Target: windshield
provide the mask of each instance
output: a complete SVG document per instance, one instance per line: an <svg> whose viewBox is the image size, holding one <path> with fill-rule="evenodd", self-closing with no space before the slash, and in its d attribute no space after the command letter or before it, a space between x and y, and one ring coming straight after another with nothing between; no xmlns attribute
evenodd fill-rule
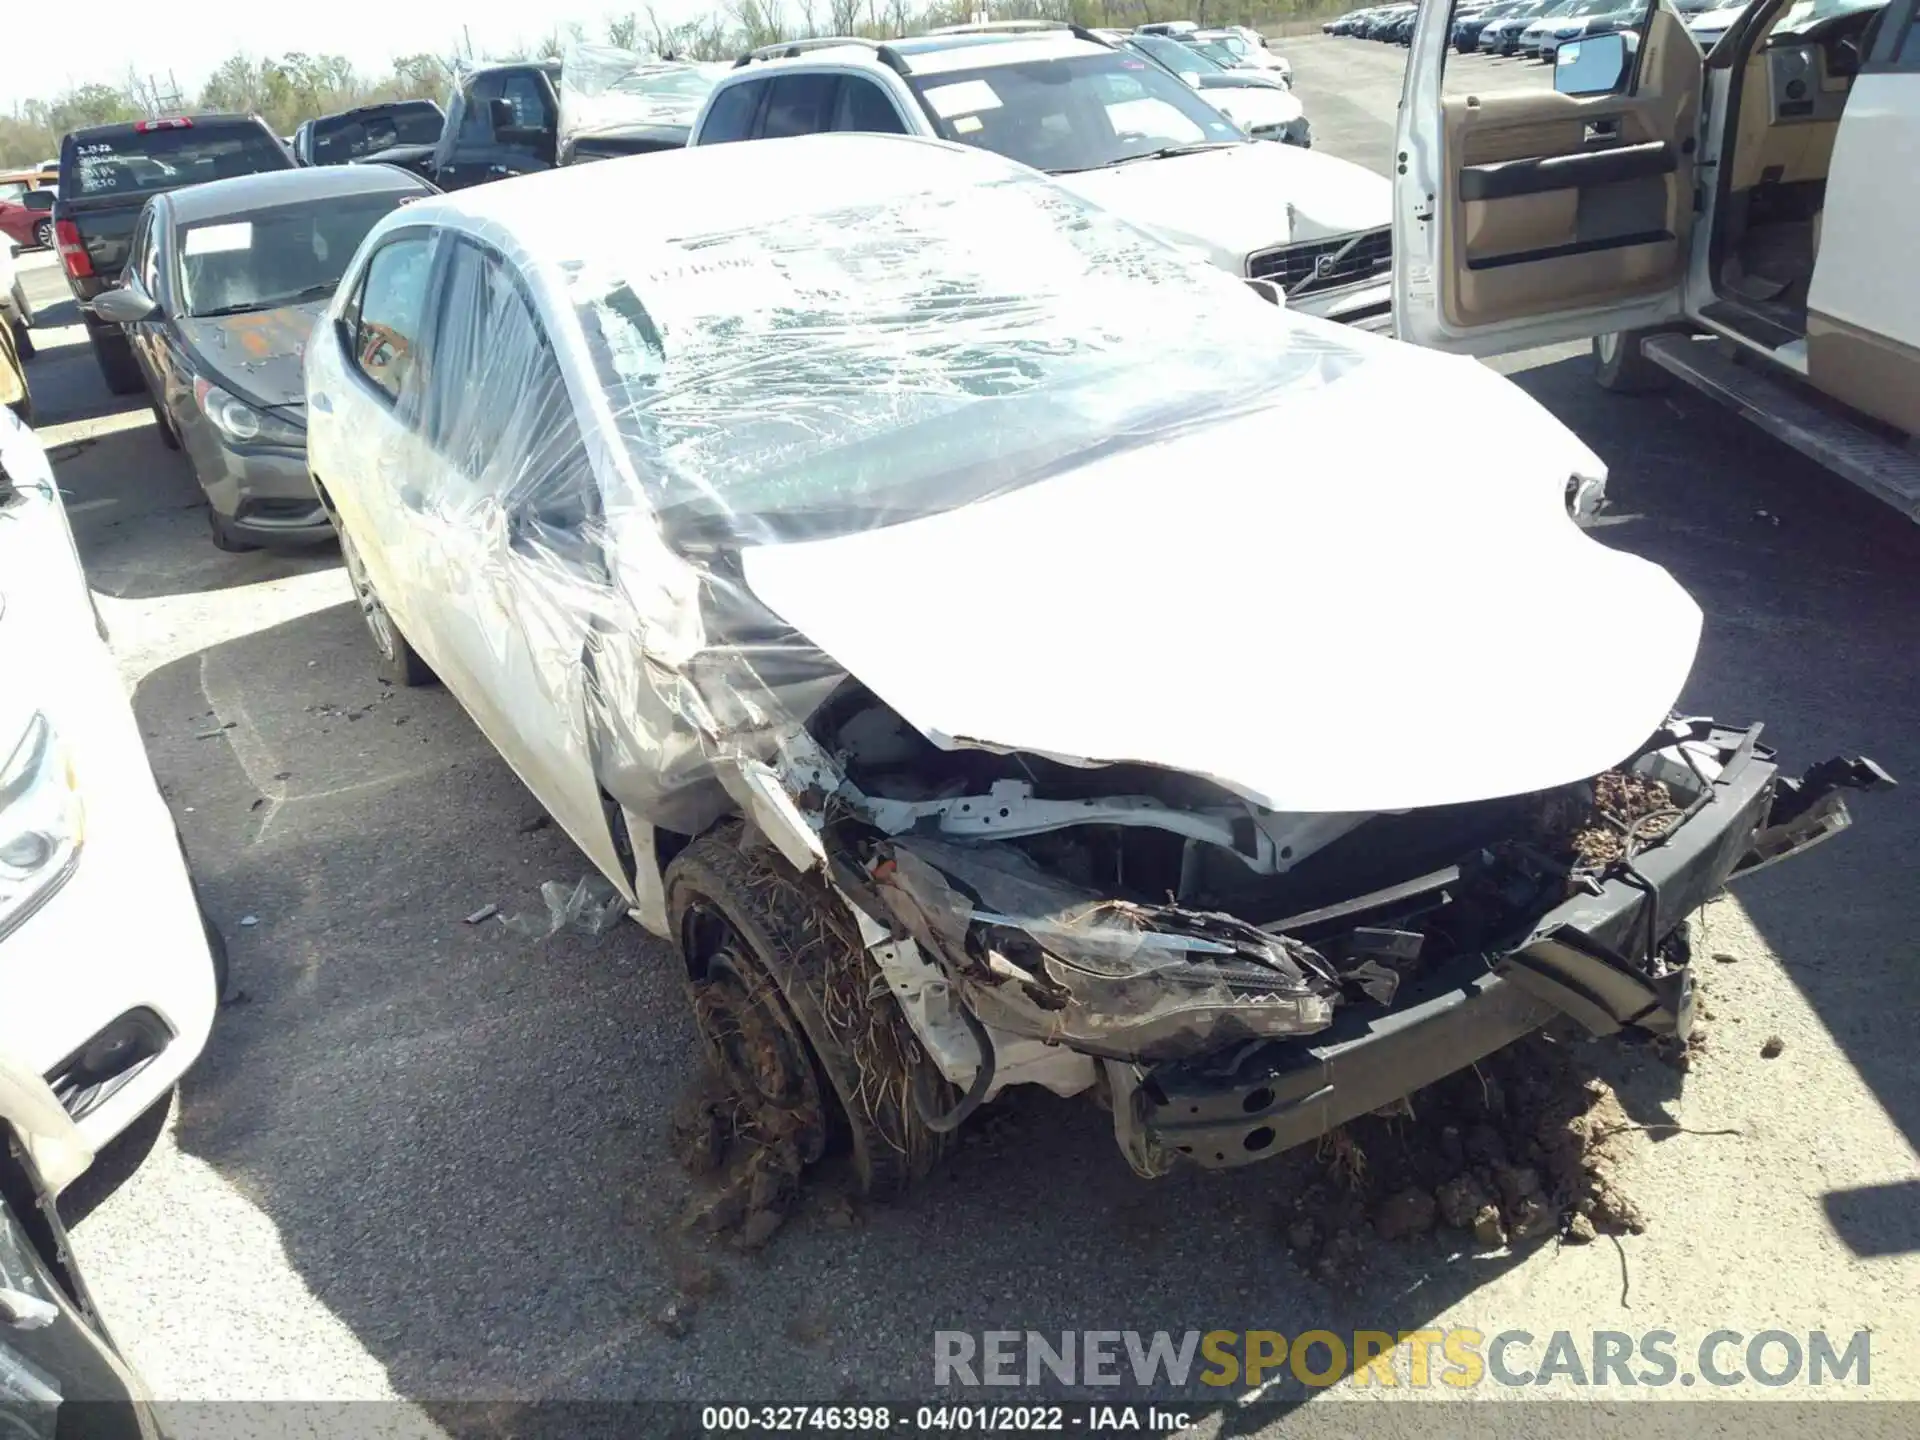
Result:
<svg viewBox="0 0 1920 1440"><path fill-rule="evenodd" d="M1179 79L1143 58L1124 53L1105 53L941 73L909 81L937 120L941 138L990 150L1041 170L1058 173L1095 169L1180 146L1245 142L1244 134L1217 110L1203 102Z"/></svg>
<svg viewBox="0 0 1920 1440"><path fill-rule="evenodd" d="M758 227L687 236L633 255L612 244L603 259L568 268L580 324L634 471L669 528L709 519L730 533L764 539L858 528L957 506L1043 477L1049 466L1168 424L1193 422L1333 380L1361 358L1336 327L1290 328L1275 309L1253 302L1239 282L1034 176L899 195Z"/></svg>
<svg viewBox="0 0 1920 1440"><path fill-rule="evenodd" d="M394 105L377 110L325 117L314 122L311 136L313 165L341 164L400 145L431 145L439 140L444 119L436 106L425 101Z"/></svg>
<svg viewBox="0 0 1920 1440"><path fill-rule="evenodd" d="M1820 22L1842 16L1885 8L1887 0L1798 0L1775 24L1770 33L1776 35L1790 35L1800 33Z"/></svg>
<svg viewBox="0 0 1920 1440"><path fill-rule="evenodd" d="M129 195L246 174L290 168L294 162L277 140L257 123L243 122L214 125L204 124L68 138L67 162L62 169L62 186L70 196Z"/></svg>
<svg viewBox="0 0 1920 1440"><path fill-rule="evenodd" d="M1199 74L1222 73L1227 67L1199 51L1196 47L1155 35L1136 36L1129 43L1176 72L1182 74L1195 73Z"/></svg>
<svg viewBox="0 0 1920 1440"><path fill-rule="evenodd" d="M175 233L183 308L195 317L240 313L323 299L331 294L364 236L379 219L396 208L403 197L400 191L312 201L200 222L179 228Z"/></svg>

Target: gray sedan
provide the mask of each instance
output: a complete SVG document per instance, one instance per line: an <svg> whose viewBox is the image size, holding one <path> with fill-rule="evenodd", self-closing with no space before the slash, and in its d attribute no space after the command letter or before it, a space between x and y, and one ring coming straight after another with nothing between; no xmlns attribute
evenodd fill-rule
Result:
<svg viewBox="0 0 1920 1440"><path fill-rule="evenodd" d="M365 234L382 217L412 198L436 192L426 181L390 166L367 165L279 171L220 180L153 197L139 220L122 285L92 302L97 316L124 325L147 387L163 443L184 450L208 499L213 543L226 550L322 542L333 536L307 471L302 359L308 334Z"/></svg>

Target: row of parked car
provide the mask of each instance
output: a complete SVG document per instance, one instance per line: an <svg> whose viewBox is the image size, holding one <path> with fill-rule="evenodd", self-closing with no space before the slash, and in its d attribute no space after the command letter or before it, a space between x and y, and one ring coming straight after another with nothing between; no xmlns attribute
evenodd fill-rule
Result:
<svg viewBox="0 0 1920 1440"><path fill-rule="evenodd" d="M577 47L562 61L480 68L456 87L439 140L401 142L392 106L302 125L290 152L256 117L201 115L92 128L67 136L54 226L60 256L109 389L149 397L162 441L186 452L208 496L212 538L224 548L327 540L332 532L305 477L297 343L377 215L417 197L616 156L835 129L915 134L989 148L1060 177L1062 183L1182 242L1232 272L1273 281L1297 307L1384 326L1390 192L1385 180L1356 165L1310 152L1310 134L1281 56L1230 70L1223 59L1252 50L1234 32L1122 33L1021 21L949 30L889 43L827 39L772 46L737 65L689 65L601 47ZM242 186L239 178L277 172L294 178Z"/></svg>
<svg viewBox="0 0 1920 1440"><path fill-rule="evenodd" d="M1645 25L1651 0L1467 0L1453 8L1450 38L1453 48L1462 54L1517 55L1552 63L1564 44L1607 33L1634 35ZM1324 33L1409 45L1420 6L1409 3L1357 9L1322 25ZM1667 0L1672 9L1687 20L1690 32L1708 50L1748 6L1749 0Z"/></svg>

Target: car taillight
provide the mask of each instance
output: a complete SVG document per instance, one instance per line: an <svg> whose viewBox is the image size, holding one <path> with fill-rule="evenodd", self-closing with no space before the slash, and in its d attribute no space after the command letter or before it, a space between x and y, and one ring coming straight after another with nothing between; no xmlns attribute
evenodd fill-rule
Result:
<svg viewBox="0 0 1920 1440"><path fill-rule="evenodd" d="M86 278L93 276L93 270L87 249L75 223L70 220L58 220L55 224L56 243L61 260L69 276L73 278Z"/></svg>
<svg viewBox="0 0 1920 1440"><path fill-rule="evenodd" d="M192 128L194 122L189 116L172 118L147 120L136 122L135 127L136 133L147 133L159 130L172 130Z"/></svg>

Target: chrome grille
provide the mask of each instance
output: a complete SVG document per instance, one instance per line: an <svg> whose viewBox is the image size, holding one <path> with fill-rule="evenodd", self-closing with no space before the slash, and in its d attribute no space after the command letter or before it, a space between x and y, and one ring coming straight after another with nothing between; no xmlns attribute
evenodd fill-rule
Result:
<svg viewBox="0 0 1920 1440"><path fill-rule="evenodd" d="M1252 255L1248 263L1248 278L1271 280L1287 290L1316 273L1316 267L1328 267L1316 282L1316 287L1349 284L1385 275L1391 270L1391 232L1389 226L1363 233L1358 243L1343 255L1339 254L1355 237L1351 234L1301 242Z"/></svg>

